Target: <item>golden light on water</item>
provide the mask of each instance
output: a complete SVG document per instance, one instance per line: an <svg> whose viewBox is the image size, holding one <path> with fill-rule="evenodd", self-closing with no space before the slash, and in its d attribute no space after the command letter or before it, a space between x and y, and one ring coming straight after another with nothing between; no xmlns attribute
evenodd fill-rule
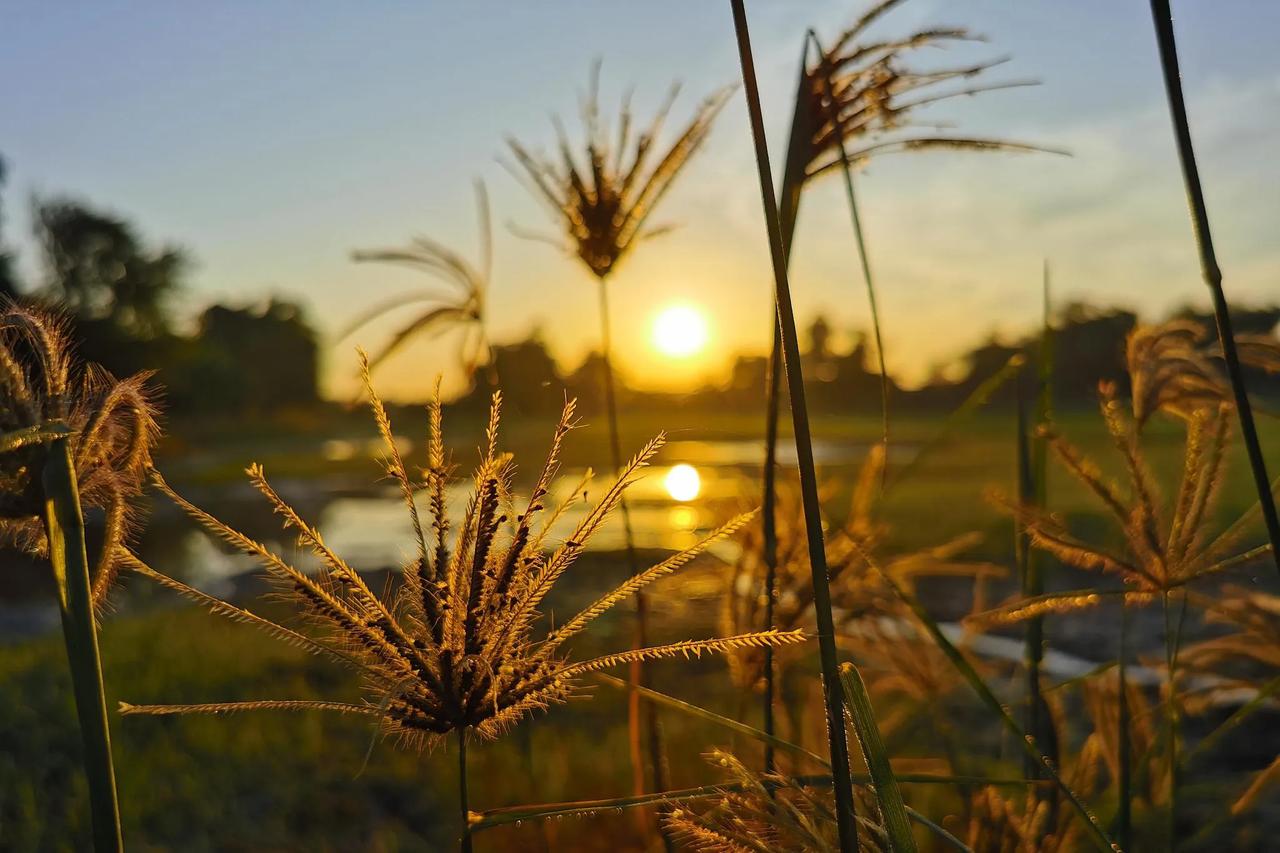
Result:
<svg viewBox="0 0 1280 853"><path fill-rule="evenodd" d="M656 316L652 329L652 340L656 349L665 355L676 358L688 357L699 353L706 347L709 336L708 324L704 313L698 308L685 304L668 306Z"/></svg>
<svg viewBox="0 0 1280 853"><path fill-rule="evenodd" d="M664 485L669 495L675 500L685 502L695 500L701 491L701 483L699 473L692 465L682 463L674 466L669 470L664 480Z"/></svg>

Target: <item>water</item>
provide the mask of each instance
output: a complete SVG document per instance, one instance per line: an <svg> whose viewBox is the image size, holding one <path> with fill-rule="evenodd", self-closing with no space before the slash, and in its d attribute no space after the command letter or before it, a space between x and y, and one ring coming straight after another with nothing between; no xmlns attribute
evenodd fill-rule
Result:
<svg viewBox="0 0 1280 853"><path fill-rule="evenodd" d="M636 547L643 549L681 549L691 546L730 513L755 507L759 500L758 470L764 444L758 440L672 441L626 494ZM330 548L360 570L402 566L414 550L412 524L397 487L385 482L364 489L322 480L272 482L310 524L317 526ZM204 535L169 506L156 506L141 546L142 556L158 568L197 583L215 583L255 569L255 562ZM315 568L312 555L299 551L255 492L239 485L188 496L201 506L239 530L267 544L303 570ZM548 541L553 545L565 539L613 479L598 471L584 495L572 493L585 474L585 468L564 468L553 482L548 507L570 500L569 508L551 529ZM866 456L867 444L852 442L819 442L814 449L820 463L828 467L855 466ZM626 545L620 516L617 512L588 543L588 550L615 551ZM450 518L460 519L473 489L469 479L462 479L449 489ZM780 464L794 463L794 447L782 447ZM424 494L416 501L425 524L429 514ZM522 507L520 489L530 486L517 479L517 507ZM350 448L334 446L328 451L338 457Z"/></svg>

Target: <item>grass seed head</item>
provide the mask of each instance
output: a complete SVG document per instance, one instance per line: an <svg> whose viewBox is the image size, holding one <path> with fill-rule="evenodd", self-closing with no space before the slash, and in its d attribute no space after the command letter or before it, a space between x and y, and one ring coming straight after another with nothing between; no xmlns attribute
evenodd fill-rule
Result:
<svg viewBox="0 0 1280 853"><path fill-rule="evenodd" d="M802 642L801 631L765 631L630 650L579 662L570 661L566 645L595 619L651 583L677 570L716 540L740 528L750 516L735 518L694 546L638 574L557 627L539 631L540 606L559 578L569 570L664 442L661 435L645 445L558 547L548 550L546 516L560 513L549 505L552 481L559 471L562 443L575 424L575 402L567 403L553 433L550 452L525 502L518 501L512 487L513 458L499 449L501 394L495 394L480 461L472 476L472 494L460 518L447 518L445 497L450 475L445 465L439 395L431 405L428 465L420 477L411 476L396 446L389 417L371 385L367 386L371 407L386 450L386 472L399 488L412 526L414 556L403 569L403 582L395 595L375 595L355 569L328 547L320 534L277 494L259 465L249 468L250 481L303 546L315 553L322 567L315 575L302 572L265 547L191 504L161 481L158 486L209 531L258 560L303 621L299 631L208 596L135 561L141 572L226 616L258 626L278 638L342 662L363 676L363 704L298 702L209 703L192 706L126 706L126 713L211 713L268 708L334 710L379 718L384 729L409 745L432 744L451 731L472 731L490 740L527 715L568 699L583 675L631 662ZM421 518L415 496L425 492L428 519Z"/></svg>
<svg viewBox="0 0 1280 853"><path fill-rule="evenodd" d="M105 536L93 577L93 601L96 608L103 604L116 571L117 562L136 516L135 498L140 494L159 432L153 391L148 387L149 373L118 380L96 365L82 365L74 358L63 322L42 311L10 305L0 310L0 435L5 436L53 425L67 431L83 508L101 510L105 516ZM47 445L38 441L0 453L0 541L9 543L41 556L48 550L42 521L44 498L41 477Z"/></svg>
<svg viewBox="0 0 1280 853"><path fill-rule="evenodd" d="M647 225L651 213L707 137L715 118L733 90L721 88L704 99L674 141L660 149L659 138L680 87L674 85L648 127L636 133L628 93L623 100L614 132L602 118L599 103L599 61L593 65L590 84L581 109L584 136L576 151L561 120L553 118L558 148L554 156L543 156L510 137L507 144L515 162L506 165L547 206L564 235L559 238L538 237L576 255L600 280L609 275L637 242L671 230Z"/></svg>

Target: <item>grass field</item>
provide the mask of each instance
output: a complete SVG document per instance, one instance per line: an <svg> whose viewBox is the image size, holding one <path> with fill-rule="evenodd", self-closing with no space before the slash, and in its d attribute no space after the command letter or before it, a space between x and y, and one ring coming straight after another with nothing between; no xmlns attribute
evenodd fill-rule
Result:
<svg viewBox="0 0 1280 853"><path fill-rule="evenodd" d="M447 846L457 835L455 757L451 750L421 755L397 751L361 720L313 713L268 712L227 717L112 718L126 831L134 849L244 850L430 850ZM127 579L123 612L106 620L101 635L108 700L183 702L261 698L356 699L359 685L335 666L280 644L264 642L253 629L205 614L134 578ZM79 745L60 638L50 636L0 648L0 688L10 700L0 705L0 818L8 850L80 849L87 834L84 785L78 770ZM518 727L511 738L472 750L473 808L618 796L629 793L624 696L612 687L596 685L590 694ZM884 508L895 548L913 549L969 529L986 534L977 554L1007 566L1012 561L1011 523L982 498L988 488L1012 488L1012 419L989 411L953 428L890 490ZM918 707L900 709L917 717L889 739L895 760L930 754L931 736L955 748L964 771L1008 778L1021 772L1017 754L963 692L949 696L945 730L936 729ZM607 812L493 830L477 836L477 849L626 849L630 817ZM708 635L717 621L722 587L714 559L656 589L654 624L658 641ZM204 471L172 455L159 463L179 481L213 487L253 457L293 477L321 477L312 445L261 437L256 453L243 444L219 448ZM680 698L758 724L758 709L730 684L723 660L655 663L655 681ZM674 787L711 783L719 777L699 755L710 746L734 746L734 734L670 710L662 713ZM595 553L577 567L551 608L560 613L606 589L625 573L617 554ZM1091 496L1064 475L1052 479L1051 505L1094 534L1105 531ZM700 420L698 431L668 423L674 438L687 442L732 441L754 433L754 421L737 417ZM1061 428L1111 471L1117 465L1095 416L1073 412ZM630 619L623 611L601 621L583 637L575 656L627 647ZM825 419L816 424L818 441L859 446L877 435L875 419ZM1179 433L1165 424L1153 429L1153 462L1166 482L1180 459ZM1252 502L1239 454L1234 452L1219 514L1233 516ZM939 433L940 421L914 416L897 420L894 440L918 451ZM571 464L598 463L604 451L601 428L574 433L566 457ZM822 753L819 705L809 697L800 727L782 731ZM910 800L933 814L953 813L964 804L952 791L916 789ZM509 420L511 447L537 447L547 424ZM1069 624L1050 619L1049 643L1087 653L1091 640L1057 633ZM359 479L378 473L366 457L337 463L338 473ZM1225 795L1209 774L1194 808L1208 810ZM660 426L637 415L627 424L629 444ZM969 606L934 595L932 605L950 619ZM817 681L809 678L783 688L813 694ZM1050 588L1072 585L1075 574L1050 579ZM742 756L759 755L756 744L737 743ZM834 472L846 483L855 463ZM836 512L848 497L839 493L830 502ZM455 435L469 432L466 422L451 425ZM1253 574L1271 582L1265 563ZM412 435L416 424L397 426Z"/></svg>

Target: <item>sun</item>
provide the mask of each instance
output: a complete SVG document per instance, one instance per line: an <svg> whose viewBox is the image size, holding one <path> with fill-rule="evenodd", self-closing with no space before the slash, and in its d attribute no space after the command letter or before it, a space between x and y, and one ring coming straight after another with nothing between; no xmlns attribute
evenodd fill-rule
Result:
<svg viewBox="0 0 1280 853"><path fill-rule="evenodd" d="M709 332L705 315L700 309L684 304L668 306L655 317L652 329L652 341L657 350L665 355L676 358L685 358L696 354L703 350L708 342Z"/></svg>

